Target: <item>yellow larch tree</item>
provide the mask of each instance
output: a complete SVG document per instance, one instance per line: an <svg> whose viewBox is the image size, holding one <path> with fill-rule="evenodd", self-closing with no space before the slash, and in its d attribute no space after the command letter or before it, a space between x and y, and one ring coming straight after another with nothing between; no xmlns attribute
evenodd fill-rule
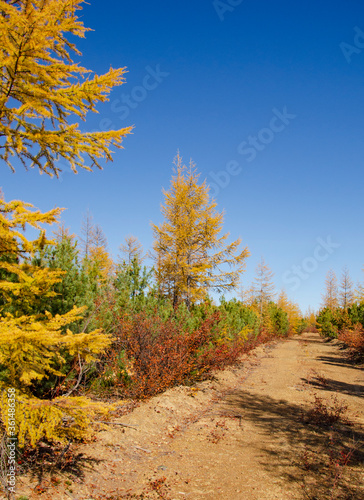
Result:
<svg viewBox="0 0 364 500"><path fill-rule="evenodd" d="M275 286L273 280L274 274L266 263L262 256L260 261L256 267L256 275L254 281L252 285L253 290L259 309L260 315L263 315L265 309L269 302L273 300L275 296Z"/></svg>
<svg viewBox="0 0 364 500"><path fill-rule="evenodd" d="M100 283L105 283L110 276L114 266L113 262L107 249L107 240L100 225L95 225L93 232L93 239L90 246L89 255L88 259L95 272Z"/></svg>
<svg viewBox="0 0 364 500"><path fill-rule="evenodd" d="M205 181L199 185L199 176L192 161L188 168L183 163L178 153L174 161L175 169L175 174L172 178L170 191L164 191L165 200L161 210L165 221L160 225L152 225L155 238L153 247L156 264L156 277L160 293L171 298L175 307L183 300L188 307L193 303L203 300L209 291L214 290L218 292L229 291L238 286L240 274L245 269L245 260L249 253L247 248L239 249L241 243L239 239L227 245L228 233L220 236L223 224L223 214L216 211L216 202L209 197L209 189Z"/></svg>
<svg viewBox="0 0 364 500"><path fill-rule="evenodd" d="M38 298L46 296L51 297L55 295L52 289L53 285L61 280L62 272L38 267L33 264L33 256L45 245L49 243L41 224L52 224L58 220L61 211L58 208L45 213L33 209L32 205L19 201L6 202L0 197L0 389L10 388L16 391L16 431L20 447L27 442L34 446L39 439L44 438L61 441L65 439L85 437L90 430L89 425L95 413L107 411L102 405L93 403L86 398L67 395L50 400L40 399L34 393L34 385L52 376L65 376L61 370L66 362L66 356L76 359L81 365L96 359L97 355L110 345L111 339L99 330L88 333L73 334L66 326L82 318L85 308L75 308L65 314L53 316L48 312L36 308ZM6 394L4 390L0 405L0 418L7 429L8 423ZM24 230L27 225L40 232L40 236L32 240L25 237Z"/></svg>
<svg viewBox="0 0 364 500"><path fill-rule="evenodd" d="M101 168L100 160L112 160L111 147L121 148L123 138L131 132L131 127L103 132L81 132L77 120L85 121L88 111L97 112L96 104L107 101L111 89L124 83L125 68L113 69L99 76L72 60L73 53L77 58L81 55L71 37L83 38L88 30L76 15L86 1L80 0L0 0L0 158L14 171L12 159L17 158L25 168L38 168L40 172L58 176L62 169L61 164L67 164L76 173L79 167L90 170L95 166ZM35 398L34 386L54 375L61 375L66 355L79 361L81 376L83 363L91 361L111 343L110 338L99 331L73 334L66 327L81 317L86 308L76 308L63 315L51 316L49 312L39 310L40 298L54 296L53 285L60 281L62 273L35 265L34 256L48 244L44 231L35 240L25 238L23 230L28 224L35 230L40 230L42 223L53 224L61 214L59 208L43 214L22 201L6 202L1 198L0 209L0 352L1 388L12 387L17 393L16 418L18 439L21 446L27 441L33 445L41 438L59 440L86 435L95 412L105 410L102 405L69 394L50 400ZM1 421L7 428L6 395L4 391L0 406Z"/></svg>
<svg viewBox="0 0 364 500"><path fill-rule="evenodd" d="M97 112L96 103L108 101L108 96L113 87L121 85L124 81L125 68L112 69L100 76L72 61L71 54L81 55L69 35L82 38L89 29L85 27L76 14L82 7L84 0L20 0L16 2L0 0L0 34L1 40L0 63L0 158L13 170L12 157L17 157L26 168L37 167L40 172L58 176L61 169L59 161L65 162L75 173L80 166L89 170L96 166L101 168L100 159L112 160L110 146L120 147L123 138L131 132L131 127L103 132L81 132L78 123L68 123L71 114L84 122L88 111Z"/></svg>
<svg viewBox="0 0 364 500"><path fill-rule="evenodd" d="M125 262L129 265L132 263L133 259L137 259L138 263L142 263L144 259L143 251L143 247L138 238L133 235L128 235L125 239L125 243L120 245L119 249L123 255L119 255L119 259L121 262Z"/></svg>
<svg viewBox="0 0 364 500"><path fill-rule="evenodd" d="M84 261L85 266L99 283L105 283L113 270L114 265L107 248L107 239L100 225L93 222L93 217L90 211L88 210L83 219L81 228L82 236L80 241L83 249Z"/></svg>
<svg viewBox="0 0 364 500"><path fill-rule="evenodd" d="M297 333L300 324L302 320L302 315L299 305L289 300L285 291L283 289L278 296L277 302L277 306L281 308L285 312L286 312L290 327L290 331L293 333Z"/></svg>
<svg viewBox="0 0 364 500"><path fill-rule="evenodd" d="M344 267L341 277L339 285L339 304L343 309L347 309L353 304L354 300L353 283L351 279L349 271L347 267Z"/></svg>
<svg viewBox="0 0 364 500"><path fill-rule="evenodd" d="M325 287L326 289L323 295L323 306L332 310L336 309L339 306L338 295L337 277L334 271L330 269L327 273L325 281Z"/></svg>

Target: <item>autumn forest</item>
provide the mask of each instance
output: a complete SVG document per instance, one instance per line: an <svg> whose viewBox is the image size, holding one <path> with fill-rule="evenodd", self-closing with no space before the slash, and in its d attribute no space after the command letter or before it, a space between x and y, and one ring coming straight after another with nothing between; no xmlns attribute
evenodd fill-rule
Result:
<svg viewBox="0 0 364 500"><path fill-rule="evenodd" d="M170 187L163 191L162 223L150 225L154 244L146 250L134 234L125 235L116 258L112 256L102 227L95 223L92 212L84 213L80 235L73 234L62 220L62 208L50 208L45 212L37 210L37 198L8 200L5 184L0 195L0 385L2 392L0 403L0 424L4 445L7 435L16 438L18 458L46 443L62 451L72 442L81 442L93 439L96 421L107 421L120 401L143 401L172 387L209 379L214 372L235 364L242 355L263 344L309 331L316 332L328 340L339 339L346 347L352 360L359 363L364 357L364 285L354 285L347 269L331 270L322 286L322 303L319 310L302 311L286 292L276 288L273 271L262 256L252 283L245 282L244 272L250 253L247 243L224 231L224 211L210 194L208 182L202 179L196 164L184 161L181 150L171 161ZM125 68L112 69L99 76L79 64L80 53L70 37L84 38L88 31L77 14L84 0L0 0L0 28L1 36L0 157L2 169L35 169L46 175L59 177L64 163L75 171L100 169L118 148L127 147L132 127L102 132L82 132L79 123L125 81ZM8 413L9 390L15 393L14 413ZM3 465L1 474L2 486L6 489L6 471Z"/></svg>

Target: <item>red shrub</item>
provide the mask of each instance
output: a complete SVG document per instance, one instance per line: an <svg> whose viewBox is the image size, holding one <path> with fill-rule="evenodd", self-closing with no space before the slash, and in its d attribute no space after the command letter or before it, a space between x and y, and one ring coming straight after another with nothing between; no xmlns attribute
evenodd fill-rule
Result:
<svg viewBox="0 0 364 500"><path fill-rule="evenodd" d="M364 329L360 324L356 324L352 329L346 329L341 332L338 338L348 347L348 356L352 359L359 361L364 360Z"/></svg>
<svg viewBox="0 0 364 500"><path fill-rule="evenodd" d="M206 378L212 370L221 369L236 362L242 354L248 352L261 343L270 340L271 336L265 333L246 339L233 340L220 335L224 328L222 324L219 312L214 312L201 323L200 327L191 332L187 331L180 322L172 318L164 320L156 314L150 317L143 313L118 318L119 324L117 330L114 334L115 342L113 346L105 356L103 361L104 379L113 386L117 386L126 397L139 398L148 397L163 391L170 387L184 383Z"/></svg>
<svg viewBox="0 0 364 500"><path fill-rule="evenodd" d="M130 376L131 382L126 389L128 395L135 397L149 396L165 390L169 387L180 384L189 377L196 367L196 359L198 350L212 339L213 326L219 322L219 314L214 314L203 322L200 328L192 333L181 331L181 326L172 319L164 321L157 316L150 318L140 313L121 326L118 337L122 346L132 364Z"/></svg>

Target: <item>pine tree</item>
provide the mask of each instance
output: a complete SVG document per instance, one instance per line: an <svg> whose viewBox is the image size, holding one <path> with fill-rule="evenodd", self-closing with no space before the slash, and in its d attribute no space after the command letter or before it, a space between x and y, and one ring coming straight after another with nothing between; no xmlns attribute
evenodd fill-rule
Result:
<svg viewBox="0 0 364 500"><path fill-rule="evenodd" d="M337 278L335 273L333 270L329 270L326 276L325 283L326 290L323 296L323 307L329 308L331 310L335 310L338 306L338 295Z"/></svg>
<svg viewBox="0 0 364 500"><path fill-rule="evenodd" d="M152 270L148 270L146 266L142 267L141 263L137 257L134 257L130 263L124 261L117 266L114 283L117 293L119 305L125 305L130 301L134 302L137 300L144 299L146 289L150 286L152 275Z"/></svg>
<svg viewBox="0 0 364 500"><path fill-rule="evenodd" d="M339 298L339 303L341 308L346 309L351 306L354 300L353 283L350 277L349 271L346 266L343 270L340 283Z"/></svg>
<svg viewBox="0 0 364 500"><path fill-rule="evenodd" d="M54 285L53 290L57 293L55 297L49 298L46 302L46 309L53 314L63 314L70 310L74 305L79 306L86 305L90 307L93 303L88 300L89 283L87 274L81 262L80 254L75 236L70 234L68 230L62 226L55 233L56 238L53 244L47 246L43 259L44 266L50 269L55 269L63 271L60 282Z"/></svg>
<svg viewBox="0 0 364 500"><path fill-rule="evenodd" d="M1 41L0 64L0 158L14 171L11 158L16 155L25 168L37 167L40 172L58 176L61 169L59 161L65 162L75 173L79 167L90 170L95 166L100 168L100 159L112 160L110 146L121 148L122 139L131 132L131 127L105 132L81 132L77 123L69 123L69 117L73 115L84 121L88 111L97 112L96 107L97 102L105 102L112 88L124 83L125 68L115 69L111 68L106 74L99 76L72 61L71 54L82 55L70 40L70 34L82 38L89 29L85 28L76 14L82 7L84 0L20 0L16 2L0 0L0 33Z"/></svg>
<svg viewBox="0 0 364 500"><path fill-rule="evenodd" d="M193 303L203 300L211 289L219 292L232 290L238 285L239 277L245 266L244 261L249 254L247 248L237 251L242 240L239 239L230 244L225 244L229 234L219 236L223 223L223 214L216 211L216 203L209 198L207 182L198 183L199 177L192 162L188 168L182 163L182 159L178 154L174 161L175 167L175 174L172 178L170 191L164 191L165 202L161 209L165 220L160 226L153 225L155 240L153 245L156 264L156 276L160 293L171 298L175 306L183 300L188 307Z"/></svg>

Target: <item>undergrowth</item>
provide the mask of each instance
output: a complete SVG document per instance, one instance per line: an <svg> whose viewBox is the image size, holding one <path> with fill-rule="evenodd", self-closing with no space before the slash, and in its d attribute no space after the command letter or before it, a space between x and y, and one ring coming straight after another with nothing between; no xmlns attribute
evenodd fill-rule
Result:
<svg viewBox="0 0 364 500"><path fill-rule="evenodd" d="M92 382L91 390L97 394L116 394L124 398L142 399L160 393L171 387L182 384L190 384L208 378L213 370L222 369L237 362L240 356L263 342L270 340L271 336L266 333L257 334L246 328L233 334L226 326L220 312L216 311L200 321L196 327L188 328L182 319L169 318L164 319L157 315L152 317L142 312L122 319L114 335L114 343L98 366L96 372L101 374Z"/></svg>
<svg viewBox="0 0 364 500"><path fill-rule="evenodd" d="M351 329L346 329L342 331L338 338L342 341L347 348L347 354L349 358L353 361L358 362L364 362L364 328L360 325L356 325Z"/></svg>
<svg viewBox="0 0 364 500"><path fill-rule="evenodd" d="M346 414L348 407L344 403L339 401L336 395L332 397L328 400L321 397L314 393L314 401L311 409L308 410L304 418L304 422L321 427L330 427L339 422L340 421L348 425L350 421L346 418Z"/></svg>

